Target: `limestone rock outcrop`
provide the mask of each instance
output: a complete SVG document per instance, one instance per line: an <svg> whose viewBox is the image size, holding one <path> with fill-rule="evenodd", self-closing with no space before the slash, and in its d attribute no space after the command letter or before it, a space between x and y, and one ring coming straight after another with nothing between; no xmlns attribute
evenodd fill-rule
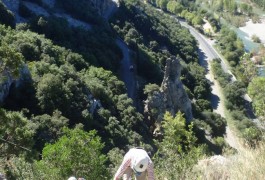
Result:
<svg viewBox="0 0 265 180"><path fill-rule="evenodd" d="M164 78L161 86L161 90L160 90L163 95L163 101L165 104L166 111L172 112L171 113L171 114L175 115L178 110L185 113L185 118L189 121L192 119L191 102L187 95L187 94L180 79L181 71L181 66L179 60L174 57L171 57L173 58L167 60Z"/></svg>
<svg viewBox="0 0 265 180"><path fill-rule="evenodd" d="M113 7L113 6L117 6L119 2L118 0L88 0L90 1L92 6L97 10L99 14L105 17Z"/></svg>
<svg viewBox="0 0 265 180"><path fill-rule="evenodd" d="M1 77L0 84L0 103L1 105L7 96L8 96L11 85L13 83L13 79L11 75L10 74L5 72L6 73L2 73L0 76Z"/></svg>
<svg viewBox="0 0 265 180"><path fill-rule="evenodd" d="M10 90L12 84L15 83L16 88L17 87L21 85L25 79L26 78L30 77L30 73L28 67L25 65L21 68L20 73L20 74L18 78L14 78L10 73L6 71L1 74L0 75L0 103L1 105L9 94Z"/></svg>
<svg viewBox="0 0 265 180"><path fill-rule="evenodd" d="M159 90L155 91L149 96L145 102L145 106L144 111L146 117L150 120L152 124L156 124L157 129L163 119L164 113L168 110L173 116L179 111L185 114L186 120L189 121L193 118L192 113L191 102L187 95L185 91L182 83L180 79L181 70L181 66L179 60L174 57L170 57L172 58L167 59L165 70L164 79Z"/></svg>

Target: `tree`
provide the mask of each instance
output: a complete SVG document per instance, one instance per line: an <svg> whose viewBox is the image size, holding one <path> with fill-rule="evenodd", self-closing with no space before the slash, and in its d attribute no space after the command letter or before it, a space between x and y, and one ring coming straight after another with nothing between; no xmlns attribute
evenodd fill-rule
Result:
<svg viewBox="0 0 265 180"><path fill-rule="evenodd" d="M250 58L250 54L245 53L241 58L241 60L239 64L240 65L236 67L236 73L239 78L246 86L251 82L253 78L257 76L258 73L257 68L253 62Z"/></svg>
<svg viewBox="0 0 265 180"><path fill-rule="evenodd" d="M158 143L158 151L155 156L155 160L156 170L160 170L156 173L158 179L187 179L190 171L195 163L196 164L199 158L202 154L202 147L196 147L196 141L197 139L194 134L192 130L193 124L188 125L188 128L187 128L185 119L179 111L174 118L169 112L166 112L164 116L164 120L162 124L164 135L162 142Z"/></svg>
<svg viewBox="0 0 265 180"><path fill-rule="evenodd" d="M245 3L241 3L240 6L241 13L243 13L247 14L248 12L248 5Z"/></svg>
<svg viewBox="0 0 265 180"><path fill-rule="evenodd" d="M144 89L144 94L149 95L147 96L152 95L154 94L152 93L159 92L159 88L161 88L156 84L152 84L150 83L146 85Z"/></svg>
<svg viewBox="0 0 265 180"><path fill-rule="evenodd" d="M11 73L13 76L18 77L20 71L23 63L23 57L21 53L20 53L14 48L5 43L2 42L0 45L0 60L1 58L0 65L0 73Z"/></svg>
<svg viewBox="0 0 265 180"><path fill-rule="evenodd" d="M204 23L203 19L199 16L198 15L196 16L192 19L192 24L195 25L202 25Z"/></svg>
<svg viewBox="0 0 265 180"><path fill-rule="evenodd" d="M36 133L34 138L36 141L35 146L38 150L42 151L43 148L46 143L54 143L63 133L63 127L67 127L68 123L69 120L66 118L62 116L60 111L56 111L54 112L53 112L52 116L45 114L33 117L33 118L30 120L36 124Z"/></svg>
<svg viewBox="0 0 265 180"><path fill-rule="evenodd" d="M162 10L166 10L167 5L168 1L169 0L156 0L156 2L157 6L161 8Z"/></svg>
<svg viewBox="0 0 265 180"><path fill-rule="evenodd" d="M240 109L238 108L243 108L242 105L244 104L244 100L243 97L246 92L246 90L243 85L243 84L237 81L234 82L226 85L226 86L224 90L224 94L226 98L228 103L226 103L228 109L233 110Z"/></svg>
<svg viewBox="0 0 265 180"><path fill-rule="evenodd" d="M257 35L253 34L251 37L251 38L253 41L253 42L257 43L261 43L261 41L259 37Z"/></svg>
<svg viewBox="0 0 265 180"><path fill-rule="evenodd" d="M255 77L250 83L248 87L248 93L253 100L253 105L254 109L257 114L257 115L261 116L265 116L265 95L264 97L265 91L265 77Z"/></svg>
<svg viewBox="0 0 265 180"><path fill-rule="evenodd" d="M211 135L216 136L223 136L226 130L226 123L225 119L218 114L214 112L207 112L207 111L202 113L204 121L211 127L213 134Z"/></svg>
<svg viewBox="0 0 265 180"><path fill-rule="evenodd" d="M43 150L42 155L42 160L36 163L36 166L38 170L38 173L44 175L44 179L48 177L54 179L54 177L60 177L60 179L65 179L71 175L78 177L83 177L86 179L109 179L109 173L105 165L107 157L101 153L104 145L101 141L100 137L97 136L95 131L86 132L80 129L76 128L72 130L66 129L64 131L65 135L60 138L55 144L47 144Z"/></svg>
<svg viewBox="0 0 265 180"><path fill-rule="evenodd" d="M38 98L40 107L46 112L50 114L56 109L61 109L63 108L58 108L66 104L65 90L62 83L63 81L62 77L59 75L54 75L49 73L44 75L38 84L36 96Z"/></svg>
<svg viewBox="0 0 265 180"><path fill-rule="evenodd" d="M3 109L0 109L0 132L1 143L2 145L4 139L4 142L3 146L1 146L0 152L0 156L2 156L6 158L7 159L14 155L27 154L31 150L34 143L33 138L33 137L35 133L35 128L34 124L25 117L22 113L18 112L13 112L7 111ZM23 147L25 148L20 148Z"/></svg>
<svg viewBox="0 0 265 180"><path fill-rule="evenodd" d="M87 87L85 83L79 76L76 72L73 66L69 65L70 64L66 64L58 68L51 65L46 68L49 68L44 71L49 71L49 69L53 70L54 72L45 74L39 78L39 81L37 85L37 89L36 96L39 101L39 105L44 112L48 114L51 114L57 109L62 112L62 115L69 119L69 124L73 125L83 120L82 112L88 108L89 104L88 98L89 92Z"/></svg>
<svg viewBox="0 0 265 180"><path fill-rule="evenodd" d="M200 112L205 111L211 111L212 108L211 105L210 101L203 99L200 99L196 100L196 108L199 108L196 110Z"/></svg>
<svg viewBox="0 0 265 180"><path fill-rule="evenodd" d="M179 3L175 1L169 1L167 4L167 10L172 13L177 14L177 15L181 13L183 9L183 6Z"/></svg>

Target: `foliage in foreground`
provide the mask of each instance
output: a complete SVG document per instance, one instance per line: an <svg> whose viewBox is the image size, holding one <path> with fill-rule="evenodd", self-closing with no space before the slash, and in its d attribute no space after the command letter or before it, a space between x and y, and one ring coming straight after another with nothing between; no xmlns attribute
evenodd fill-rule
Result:
<svg viewBox="0 0 265 180"><path fill-rule="evenodd" d="M87 179L110 179L109 174L105 165L107 157L101 153L104 145L101 141L100 137L97 136L95 131L86 132L80 129L76 128L72 130L64 129L65 135L60 138L56 143L46 145L43 151L42 156L42 160L36 161L32 164L28 163L21 157L14 157L9 160L10 164L6 166L7 178L11 179L65 179L69 177L69 175L73 175L77 177L83 177Z"/></svg>
<svg viewBox="0 0 265 180"><path fill-rule="evenodd" d="M174 118L169 112L166 112L162 126L164 131L164 139L158 143L158 151L156 154L154 159L157 179L165 179L163 178L172 179L184 179L190 177L190 172L195 164L197 163L198 159L202 156L203 152L203 146L196 146L196 141L197 139L194 134L192 130L193 124L186 126L186 121L182 114L179 111Z"/></svg>

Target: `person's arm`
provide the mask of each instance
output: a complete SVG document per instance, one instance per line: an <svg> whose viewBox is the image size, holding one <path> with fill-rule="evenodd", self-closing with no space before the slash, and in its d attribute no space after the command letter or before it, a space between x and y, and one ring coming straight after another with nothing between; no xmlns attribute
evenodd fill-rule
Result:
<svg viewBox="0 0 265 180"><path fill-rule="evenodd" d="M154 173L153 163L151 162L150 162L147 169L148 179L149 180L155 180Z"/></svg>
<svg viewBox="0 0 265 180"><path fill-rule="evenodd" d="M121 178L125 171L128 167L129 165L130 167L131 159L128 159L123 161L115 175L114 180L119 180Z"/></svg>

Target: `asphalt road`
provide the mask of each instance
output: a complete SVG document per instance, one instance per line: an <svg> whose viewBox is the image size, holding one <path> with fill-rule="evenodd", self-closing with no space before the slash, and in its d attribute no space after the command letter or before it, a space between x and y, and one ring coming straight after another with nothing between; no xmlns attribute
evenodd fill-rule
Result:
<svg viewBox="0 0 265 180"><path fill-rule="evenodd" d="M130 66L133 65L130 56L129 49L127 45L121 38L117 38L116 40L116 44L118 45L121 50L123 55L123 59L121 61L120 72L120 76L122 80L125 84L126 90L127 88L127 93L128 97L132 99L134 103L135 106L136 104L136 84L135 73L134 71L130 71ZM112 3L108 10L107 10L103 16L106 20L108 20L112 14L116 11L119 5L119 4L118 0L112 0Z"/></svg>
<svg viewBox="0 0 265 180"><path fill-rule="evenodd" d="M122 61L121 62L121 66L120 71L121 77L123 81L125 84L127 91L128 97L132 99L135 103L135 98L136 82L135 78L134 71L130 71L130 67L132 64L130 57L129 50L125 42L124 43L121 39L117 39L116 42L116 43L122 51L123 57Z"/></svg>
<svg viewBox="0 0 265 180"><path fill-rule="evenodd" d="M195 29L189 25L184 21L176 18L176 20L178 20L182 26L188 28L190 32L195 38L198 41L199 45L199 54L200 64L205 67L208 72L207 76L206 77L212 82L213 82L211 86L213 90L212 93L211 103L213 107L214 110L219 114L224 117L224 111L222 106L224 106L222 103L220 96L221 95L220 88L216 83L211 73L209 73L209 69L208 62L213 60L213 59L217 58L221 59L221 64L224 71L228 73L232 76L231 81L233 82L237 80L233 74L231 72L226 64L224 60L213 47L214 42L208 39L207 39ZM242 98L246 99L245 100L245 105L247 112L248 118L252 119L257 125L259 127L263 129L265 129L264 125L258 120L253 112L251 105L252 100L247 93Z"/></svg>
<svg viewBox="0 0 265 180"><path fill-rule="evenodd" d="M214 78L209 65L209 61L212 61L213 59L220 58L219 56L212 46L213 42L205 38L192 27L187 24L187 23L183 21L179 21L181 25L189 29L190 32L195 38L198 42L199 48L198 52L199 54L199 64L205 68L207 73L206 77L211 83L212 92L211 97L211 104L214 111L219 114L223 117L225 116L224 112L224 108L223 99L222 101L220 95L221 93L220 88L218 84ZM224 66L226 65L221 65L224 67L227 69L228 68Z"/></svg>
<svg viewBox="0 0 265 180"><path fill-rule="evenodd" d="M190 32L195 38L199 43L200 48L207 56L207 60L211 60L210 61L217 58L221 59L221 64L224 71L231 74L234 77L230 71L228 67L224 62L223 58L219 55L213 47L213 41L207 39L195 29L191 26L189 25L184 21L179 20L180 24L185 27L188 28Z"/></svg>
<svg viewBox="0 0 265 180"><path fill-rule="evenodd" d="M181 25L189 29L190 32L195 38L198 42L199 46L199 57L200 65L204 66L207 72L206 77L211 83L211 89L212 87L211 96L211 104L214 111L215 112L225 118L224 104L224 100L221 95L221 89L217 81L214 79L213 74L210 67L209 66L209 61L211 61L216 58L221 58L217 53L212 46L213 42L212 41L205 38L192 27L190 26L185 22L181 21ZM226 142L232 147L236 149L239 149L239 145L237 137L230 129L228 125L226 128L226 134L224 137ZM221 61L222 65L222 68L228 72L228 68L223 61Z"/></svg>

